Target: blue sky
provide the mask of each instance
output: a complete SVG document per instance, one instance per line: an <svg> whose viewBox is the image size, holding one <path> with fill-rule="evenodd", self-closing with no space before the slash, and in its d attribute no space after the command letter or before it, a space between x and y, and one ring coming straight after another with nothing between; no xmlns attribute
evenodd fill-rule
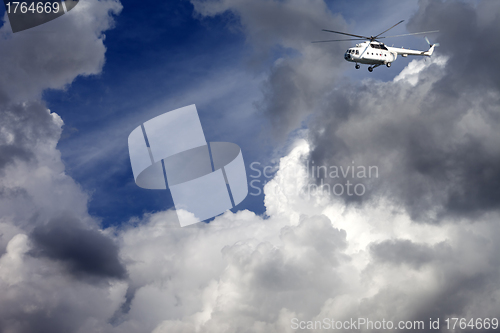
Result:
<svg viewBox="0 0 500 333"><path fill-rule="evenodd" d="M89 208L91 214L103 219L104 224L116 224L143 213L165 209L172 206L170 195L164 191L143 190L134 184L128 157L127 144L128 133L138 124L159 114L190 104L196 104L208 141L226 141L238 143L245 150L245 159L257 159L262 152L253 148L245 138L260 133L260 120L252 114L252 100L259 98L258 73L246 73L244 69L244 54L249 52L241 35L226 29L228 17L201 20L193 17L193 7L188 1L155 3L154 7L127 1L123 3L124 9L116 19L116 27L106 33L106 63L101 75L89 77L80 77L65 91L47 91L44 96L50 109L60 114L65 123L63 137L59 144L69 174L93 195ZM245 123L244 129L236 129L232 124L240 122ZM250 203L258 211L259 203Z"/></svg>
<svg viewBox="0 0 500 333"><path fill-rule="evenodd" d="M123 10L116 18L116 27L106 32L106 62L101 75L86 77L79 77L64 91L45 91L44 96L49 108L60 115L65 123L63 135L58 145L68 172L91 196L89 212L101 220L104 226L122 223L132 217L173 207L169 192L140 189L134 184L127 152L126 139L131 130L138 124L159 114L190 104L196 104L208 141L224 141L235 142L242 148L247 166L256 161L265 166L273 163L282 148L274 143L268 132L269 123L255 105L262 99L262 81L274 59L287 55L288 50L278 49L267 59L261 59L257 66L252 62L253 50L242 31L234 28L237 17L228 12L209 19L195 14L191 3L187 1L149 2L122 1ZM352 33L375 34L413 13L415 2L394 6L379 6L368 10L363 6L353 6L347 1L329 2L330 9L341 14L348 23ZM409 61L401 59L389 70L383 68L370 76L380 80L391 80ZM249 196L237 209L250 209L259 214L264 213L263 196ZM364 67L358 71L353 70L350 63L344 63L346 79L359 80L370 77ZM417 47L425 47L425 41L404 38ZM331 38L329 34L318 31L318 39ZM402 24L393 33L404 33L406 28ZM342 54L337 54L338 62L344 62ZM351 43L343 43L347 49Z"/></svg>

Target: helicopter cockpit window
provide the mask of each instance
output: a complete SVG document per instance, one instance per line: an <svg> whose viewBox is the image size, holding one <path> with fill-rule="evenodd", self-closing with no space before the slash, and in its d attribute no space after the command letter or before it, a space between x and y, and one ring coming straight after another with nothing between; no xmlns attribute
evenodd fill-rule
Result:
<svg viewBox="0 0 500 333"><path fill-rule="evenodd" d="M359 55L359 50L356 50L355 54L358 55Z"/></svg>
<svg viewBox="0 0 500 333"><path fill-rule="evenodd" d="M386 45L380 45L380 48L384 50L389 50L384 46Z"/></svg>

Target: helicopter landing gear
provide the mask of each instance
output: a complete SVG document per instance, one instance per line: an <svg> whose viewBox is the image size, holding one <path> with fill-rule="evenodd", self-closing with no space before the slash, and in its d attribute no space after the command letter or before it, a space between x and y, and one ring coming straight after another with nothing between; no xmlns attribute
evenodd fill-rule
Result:
<svg viewBox="0 0 500 333"><path fill-rule="evenodd" d="M391 63L389 62L385 65L389 68L391 67Z"/></svg>
<svg viewBox="0 0 500 333"><path fill-rule="evenodd" d="M373 72L373 68L374 69L380 66L380 64L376 64L376 65L368 67L368 71L371 72Z"/></svg>
<svg viewBox="0 0 500 333"><path fill-rule="evenodd" d="M360 65L358 64L356 64L355 67L356 69L360 69Z"/></svg>

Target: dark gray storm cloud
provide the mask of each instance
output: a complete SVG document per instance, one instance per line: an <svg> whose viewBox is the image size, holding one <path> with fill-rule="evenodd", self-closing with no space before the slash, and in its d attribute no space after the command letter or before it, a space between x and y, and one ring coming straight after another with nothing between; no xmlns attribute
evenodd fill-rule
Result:
<svg viewBox="0 0 500 333"><path fill-rule="evenodd" d="M35 255L49 258L53 260L59 261L66 265L70 273L79 277L95 276L101 278L112 278L123 279L126 275L126 271L124 267L120 262L118 255L118 248L111 239L105 236L97 230L86 228L82 222L71 216L62 216L53 219L45 225L41 225L36 227L31 234L31 238L35 246L33 253Z"/></svg>
<svg viewBox="0 0 500 333"><path fill-rule="evenodd" d="M310 123L310 138L313 148L309 160L317 165L342 165L346 167L352 164L379 167L380 179L353 179L366 185L367 195L360 197L343 195L345 200L359 202L383 197L403 206L416 221L436 221L445 216L474 216L500 208L500 150L496 148L498 140L500 90L499 79L500 65L494 58L500 51L500 40L493 37L500 32L497 18L500 14L500 2L482 1L476 7L467 3L435 0L420 2L420 9L408 22L409 31L441 30L436 39L442 45L436 49L434 57L445 56L449 58L444 66L432 61L418 73L419 80L415 85L404 79L387 82L363 81L344 85L325 98L325 106ZM332 184L346 180L325 179Z"/></svg>
<svg viewBox="0 0 500 333"><path fill-rule="evenodd" d="M419 11L409 20L407 28L411 31L428 31L418 29L436 29L441 31L436 37L436 41L442 42L436 52L449 56L446 73L436 86L442 94L461 95L465 90L480 91L481 87L492 88L496 90L500 89L500 78L497 74L500 67L497 60L497 56L500 51L500 43L497 37L500 32L500 26L498 22L500 15L499 8L500 4L496 1L479 1L477 6L464 2L458 1L426 0L420 2Z"/></svg>

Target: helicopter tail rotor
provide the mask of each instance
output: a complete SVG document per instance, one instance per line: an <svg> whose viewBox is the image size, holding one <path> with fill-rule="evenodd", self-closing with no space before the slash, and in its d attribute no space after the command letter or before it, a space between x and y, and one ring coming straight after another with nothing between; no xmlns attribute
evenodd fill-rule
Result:
<svg viewBox="0 0 500 333"><path fill-rule="evenodd" d="M431 44L428 38L426 36L424 37L426 41L429 45L430 47L435 46L440 46L440 45L439 43Z"/></svg>
<svg viewBox="0 0 500 333"><path fill-rule="evenodd" d="M429 56L429 57L432 56L433 52L435 47L440 45L439 43L431 44L431 43L427 37L425 37L426 42L428 43L430 47L428 51L427 51L422 54Z"/></svg>

